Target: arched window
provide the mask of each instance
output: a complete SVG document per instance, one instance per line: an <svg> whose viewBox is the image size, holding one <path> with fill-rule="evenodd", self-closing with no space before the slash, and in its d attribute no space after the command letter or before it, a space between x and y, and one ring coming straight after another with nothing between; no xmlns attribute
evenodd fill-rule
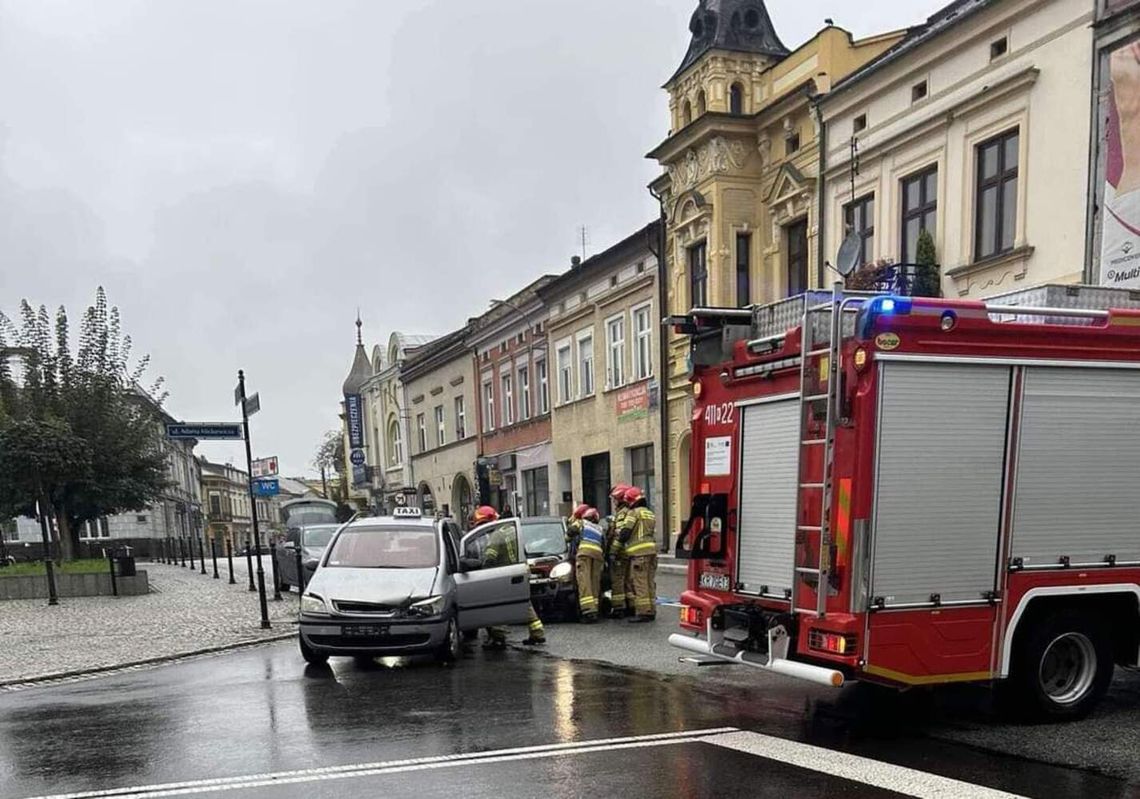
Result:
<svg viewBox="0 0 1140 799"><path fill-rule="evenodd" d="M706 113L707 108L705 90L701 90L698 94L697 99L697 115L698 117Z"/></svg>
<svg viewBox="0 0 1140 799"><path fill-rule="evenodd" d="M730 88L729 101L729 110L731 114L739 115L744 113L743 106L743 87L738 83L733 83Z"/></svg>
<svg viewBox="0 0 1140 799"><path fill-rule="evenodd" d="M403 442L399 423L396 419L392 419L389 423L388 430L388 462L391 467L399 466L404 463Z"/></svg>
<svg viewBox="0 0 1140 799"><path fill-rule="evenodd" d="M690 124L692 120L692 110L691 103L686 99L683 104L682 117L682 126Z"/></svg>

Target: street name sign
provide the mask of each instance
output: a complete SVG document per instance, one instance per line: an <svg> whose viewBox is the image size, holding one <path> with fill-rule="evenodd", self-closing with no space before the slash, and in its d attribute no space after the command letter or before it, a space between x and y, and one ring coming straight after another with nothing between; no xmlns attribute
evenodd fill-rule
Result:
<svg viewBox="0 0 1140 799"><path fill-rule="evenodd" d="M280 491L279 479L263 478L252 481L253 488L255 496L268 497L278 495Z"/></svg>
<svg viewBox="0 0 1140 799"><path fill-rule="evenodd" d="M226 440L243 440L242 424L238 423L166 423L166 438L171 439Z"/></svg>

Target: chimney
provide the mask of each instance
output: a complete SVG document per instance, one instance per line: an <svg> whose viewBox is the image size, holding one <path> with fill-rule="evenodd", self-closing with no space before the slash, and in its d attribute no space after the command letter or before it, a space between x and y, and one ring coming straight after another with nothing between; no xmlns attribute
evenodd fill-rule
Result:
<svg viewBox="0 0 1140 799"><path fill-rule="evenodd" d="M576 255L571 257L571 268L576 269L580 267L581 263L581 257Z"/></svg>

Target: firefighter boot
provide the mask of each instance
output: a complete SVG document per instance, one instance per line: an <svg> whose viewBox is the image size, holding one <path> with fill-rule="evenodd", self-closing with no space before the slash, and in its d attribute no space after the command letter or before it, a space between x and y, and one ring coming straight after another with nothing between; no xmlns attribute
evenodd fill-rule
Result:
<svg viewBox="0 0 1140 799"><path fill-rule="evenodd" d="M534 609L532 603L528 607L528 620L529 634L528 638L523 641L524 644L530 646L542 645L546 643L543 624Z"/></svg>

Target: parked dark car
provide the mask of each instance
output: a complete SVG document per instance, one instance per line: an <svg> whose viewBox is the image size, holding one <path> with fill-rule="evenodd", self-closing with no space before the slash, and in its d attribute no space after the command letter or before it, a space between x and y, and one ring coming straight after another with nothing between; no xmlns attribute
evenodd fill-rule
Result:
<svg viewBox="0 0 1140 799"><path fill-rule="evenodd" d="M312 562L320 559L333 536L341 526L337 524L314 524L288 529L285 540L277 548L275 569L280 587L285 590L291 586L304 587L315 572ZM298 579L297 552L300 548L304 580Z"/></svg>
<svg viewBox="0 0 1140 799"><path fill-rule="evenodd" d="M573 559L567 546L565 520L558 517L529 517L520 519L524 550L530 571L531 597L536 611L543 620L575 620L578 616L578 598Z"/></svg>

